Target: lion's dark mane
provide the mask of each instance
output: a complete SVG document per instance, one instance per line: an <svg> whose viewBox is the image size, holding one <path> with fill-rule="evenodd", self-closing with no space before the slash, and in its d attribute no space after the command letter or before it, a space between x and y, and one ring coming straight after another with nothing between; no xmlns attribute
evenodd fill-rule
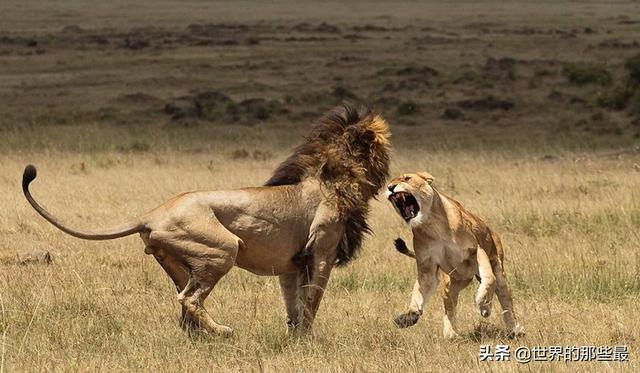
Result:
<svg viewBox="0 0 640 373"><path fill-rule="evenodd" d="M265 185L272 186L297 184L307 177L316 177L329 189L344 219L344 234L337 250L336 266L345 265L356 256L362 245L364 235L371 232L367 222L370 201L383 186L388 176L390 146L388 140L389 135L387 126L379 115L367 108L358 107L345 103L332 109L317 120L310 133L302 144L295 148L293 153L279 165Z"/></svg>

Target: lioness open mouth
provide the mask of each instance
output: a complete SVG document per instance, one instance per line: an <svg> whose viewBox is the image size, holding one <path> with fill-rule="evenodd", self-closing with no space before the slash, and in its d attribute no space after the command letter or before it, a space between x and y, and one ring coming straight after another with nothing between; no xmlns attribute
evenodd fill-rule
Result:
<svg viewBox="0 0 640 373"><path fill-rule="evenodd" d="M414 196L407 192L400 191L393 193L389 196L389 199L398 210L400 214L405 221L408 221L416 217L420 209L417 201Z"/></svg>

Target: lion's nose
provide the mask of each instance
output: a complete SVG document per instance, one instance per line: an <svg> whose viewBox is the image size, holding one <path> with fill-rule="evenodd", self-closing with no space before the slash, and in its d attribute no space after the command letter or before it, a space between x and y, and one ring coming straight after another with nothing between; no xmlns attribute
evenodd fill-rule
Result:
<svg viewBox="0 0 640 373"><path fill-rule="evenodd" d="M397 185L389 185L388 188L389 192L392 192L392 194L394 190L396 186Z"/></svg>

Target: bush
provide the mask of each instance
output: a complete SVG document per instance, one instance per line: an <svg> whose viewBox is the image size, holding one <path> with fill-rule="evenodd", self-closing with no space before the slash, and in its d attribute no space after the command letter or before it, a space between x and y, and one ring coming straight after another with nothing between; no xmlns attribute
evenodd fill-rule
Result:
<svg viewBox="0 0 640 373"><path fill-rule="evenodd" d="M625 64L625 68L629 71L629 84L632 88L637 90L640 89L640 54L636 54L638 55L633 56L627 60Z"/></svg>
<svg viewBox="0 0 640 373"><path fill-rule="evenodd" d="M631 114L640 115L640 53L626 60L625 67L629 74L626 82L613 88L611 91L607 92L597 99L597 103L599 106L618 110L624 109L630 105Z"/></svg>
<svg viewBox="0 0 640 373"><path fill-rule="evenodd" d="M415 102L411 101L404 101L397 106L397 114L402 116L409 115L416 113L418 110L418 106Z"/></svg>
<svg viewBox="0 0 640 373"><path fill-rule="evenodd" d="M580 85L592 84L609 85L612 81L612 75L604 68L605 67L587 64L565 64L563 68L562 72L568 79L572 83Z"/></svg>
<svg viewBox="0 0 640 373"><path fill-rule="evenodd" d="M628 104L630 111L631 114L637 116L635 117L640 117L640 89L636 89L630 97L629 100Z"/></svg>
<svg viewBox="0 0 640 373"><path fill-rule="evenodd" d="M597 104L602 107L617 110L622 110L626 107L629 100L633 92L625 85L618 85L609 91L597 98Z"/></svg>

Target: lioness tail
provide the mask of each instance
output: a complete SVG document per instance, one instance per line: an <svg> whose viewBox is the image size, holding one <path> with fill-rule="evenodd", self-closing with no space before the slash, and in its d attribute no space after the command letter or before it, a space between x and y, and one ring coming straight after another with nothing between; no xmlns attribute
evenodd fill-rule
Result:
<svg viewBox="0 0 640 373"><path fill-rule="evenodd" d="M407 246L405 242L405 241L400 238L397 238L394 242L396 250L401 253L405 255L415 259L416 258L415 253L410 250Z"/></svg>
<svg viewBox="0 0 640 373"><path fill-rule="evenodd" d="M143 223L138 220L130 222L122 226L104 230L97 232L89 232L77 230L68 227L38 204L32 196L29 190L29 184L36 178L37 174L36 168L32 165L28 165L23 172L22 187L25 197L34 209L43 217L52 224L64 232L78 238L90 240L106 240L118 238L141 232L145 227Z"/></svg>

